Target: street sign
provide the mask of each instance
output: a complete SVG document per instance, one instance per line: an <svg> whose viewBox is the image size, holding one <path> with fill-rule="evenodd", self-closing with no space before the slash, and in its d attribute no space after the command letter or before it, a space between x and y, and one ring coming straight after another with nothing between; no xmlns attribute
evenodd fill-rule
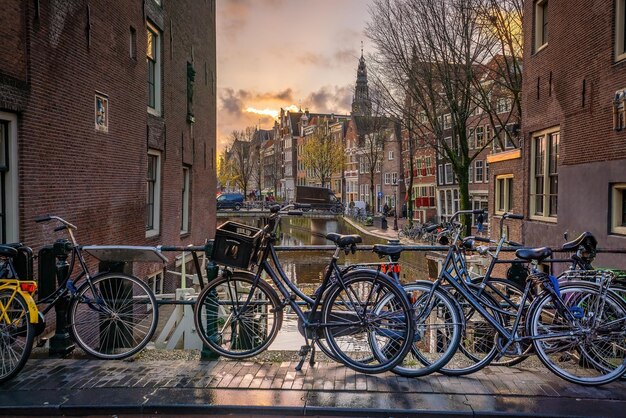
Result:
<svg viewBox="0 0 626 418"><path fill-rule="evenodd" d="M378 198L382 198L383 193L381 192L383 191L379 191L378 194Z"/></svg>

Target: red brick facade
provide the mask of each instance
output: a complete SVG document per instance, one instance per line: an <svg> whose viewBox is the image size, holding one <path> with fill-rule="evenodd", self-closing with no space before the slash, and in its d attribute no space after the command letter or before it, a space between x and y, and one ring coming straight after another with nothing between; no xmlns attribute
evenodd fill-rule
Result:
<svg viewBox="0 0 626 418"><path fill-rule="evenodd" d="M13 237L36 249L56 238L33 222L38 214L56 214L78 225L78 241L85 244L170 245L200 244L213 235L215 226L214 193L215 188L216 76L215 1L163 1L161 7L153 0L136 1L124 0L68 0L64 2L32 2L9 0L0 17L0 115L14 115L17 125L17 159L9 168L18 172L19 236ZM161 115L157 117L147 113L146 21L158 29L160 39ZM146 239L146 180L148 148L161 152L160 230L156 236ZM189 232L181 235L183 165L190 169L190 189ZM108 133L95 130L95 93L108 97ZM193 101L194 124L187 120L188 62L195 70Z"/></svg>
<svg viewBox="0 0 626 418"><path fill-rule="evenodd" d="M616 58L616 44L622 35L616 24L616 6L620 1L589 2L582 0L573 0L565 2L549 2L547 43L539 49L535 44L535 14L536 2L525 2L524 23L523 124L524 213L528 219L534 217L530 201L532 173L531 144L537 133L549 128L559 129L560 137L558 156L558 214L550 219L535 219L526 221L524 227L525 244L559 246L563 241L562 233L568 231L571 238L584 231L591 231L598 239L600 247L607 248L626 248L626 235L615 233L612 227L612 188L617 184L626 183L626 131L613 130L613 102L616 91L626 89L626 60ZM626 268L626 261L622 255L601 255L598 260L598 265Z"/></svg>

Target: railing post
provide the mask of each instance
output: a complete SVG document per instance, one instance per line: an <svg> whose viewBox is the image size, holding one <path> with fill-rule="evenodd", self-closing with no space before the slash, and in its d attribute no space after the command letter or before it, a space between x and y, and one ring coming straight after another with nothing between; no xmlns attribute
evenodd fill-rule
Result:
<svg viewBox="0 0 626 418"><path fill-rule="evenodd" d="M71 340L67 327L67 321L69 301L69 294L57 300L59 301L55 304L56 324L56 330L54 336L50 339L49 354L52 357L63 357L73 351L75 347ZM58 286L62 285L70 273L67 259L71 250L69 241L66 239L58 239L53 246L53 252L56 259L56 275Z"/></svg>

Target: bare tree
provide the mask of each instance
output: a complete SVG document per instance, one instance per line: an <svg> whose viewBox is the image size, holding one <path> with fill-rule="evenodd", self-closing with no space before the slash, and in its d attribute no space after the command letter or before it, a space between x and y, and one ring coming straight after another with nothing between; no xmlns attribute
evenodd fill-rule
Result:
<svg viewBox="0 0 626 418"><path fill-rule="evenodd" d="M230 143L227 162L233 180L243 193L247 197L248 187L253 178L258 165L258 158L257 151L252 142L255 131L255 126L248 127L241 131L232 131L230 139Z"/></svg>
<svg viewBox="0 0 626 418"><path fill-rule="evenodd" d="M311 171L314 177L320 181L322 187L326 187L327 183L329 183L333 174L342 170L345 162L345 150L342 142L334 139L327 121L316 126L312 135L306 139L303 149L302 161L306 169Z"/></svg>
<svg viewBox="0 0 626 418"><path fill-rule="evenodd" d="M494 87L494 83L485 83L485 66L493 56L495 38L494 31L485 30L484 13L493 0L375 0L370 12L371 21L367 29L368 36L376 45L378 54L373 56L375 79L390 106L405 118L405 126L410 127L409 134L414 133L434 148L438 156L449 161L458 180L461 209L470 209L468 181L468 170L473 161L491 142L487 140L480 149L471 150L467 128L468 122L482 104L477 98L476 86ZM484 89L485 97L490 97L490 92Z"/></svg>

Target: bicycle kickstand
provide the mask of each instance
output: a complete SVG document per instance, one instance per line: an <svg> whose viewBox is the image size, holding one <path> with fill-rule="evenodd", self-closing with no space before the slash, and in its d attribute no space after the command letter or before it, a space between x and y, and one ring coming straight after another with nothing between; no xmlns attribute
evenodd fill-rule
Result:
<svg viewBox="0 0 626 418"><path fill-rule="evenodd" d="M302 346L301 347L298 353L300 357L299 363L296 365L295 370L297 371L301 371L303 365L309 352L311 352L311 345L309 345L308 340L306 340L306 344Z"/></svg>

